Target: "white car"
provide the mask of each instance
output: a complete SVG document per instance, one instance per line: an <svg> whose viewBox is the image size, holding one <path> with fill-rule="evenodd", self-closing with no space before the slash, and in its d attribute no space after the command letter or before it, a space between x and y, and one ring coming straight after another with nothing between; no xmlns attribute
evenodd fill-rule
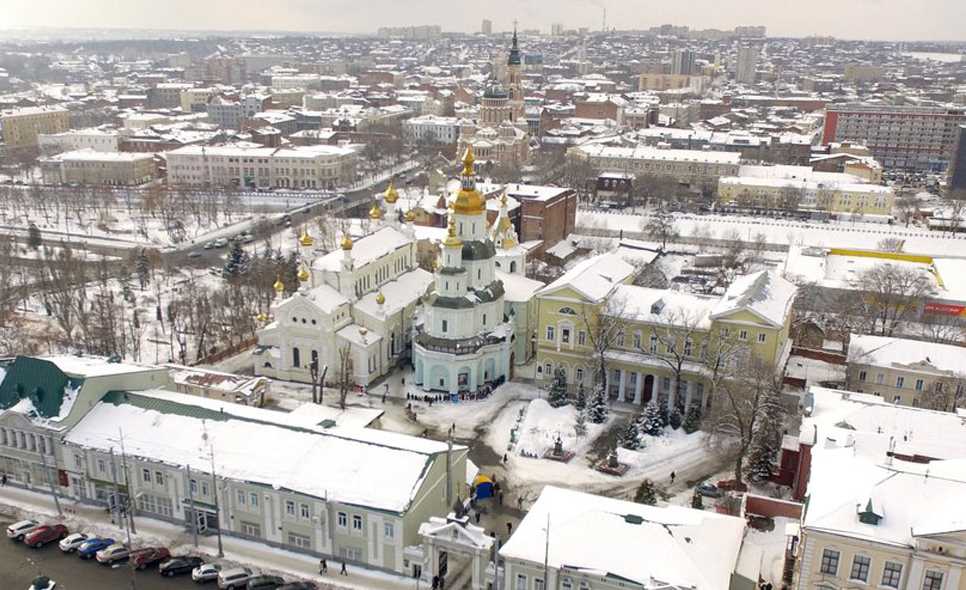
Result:
<svg viewBox="0 0 966 590"><path fill-rule="evenodd" d="M101 550L96 553L96 560L101 563L107 565L111 564L117 561L122 560L128 557L130 552L128 548L122 544L116 543L106 548Z"/></svg>
<svg viewBox="0 0 966 590"><path fill-rule="evenodd" d="M217 580L217 587L221 590L238 589L246 587L249 579L253 576L253 572L248 568L231 568L233 569L224 570L219 573Z"/></svg>
<svg viewBox="0 0 966 590"><path fill-rule="evenodd" d="M70 553L74 551L84 542L89 538L86 534L79 533L75 533L69 535L60 541L58 545L61 550L66 553Z"/></svg>
<svg viewBox="0 0 966 590"><path fill-rule="evenodd" d="M23 520L9 525L6 530L6 534L8 538L18 541L22 541L25 536L40 526L40 523L34 520Z"/></svg>
<svg viewBox="0 0 966 590"><path fill-rule="evenodd" d="M194 582L201 583L217 580L222 568L221 565L213 563L207 563L193 569L191 577Z"/></svg>

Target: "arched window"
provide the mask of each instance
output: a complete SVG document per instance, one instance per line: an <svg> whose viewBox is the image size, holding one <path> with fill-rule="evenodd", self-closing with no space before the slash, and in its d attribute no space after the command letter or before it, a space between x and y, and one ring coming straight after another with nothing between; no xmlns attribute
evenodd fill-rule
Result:
<svg viewBox="0 0 966 590"><path fill-rule="evenodd" d="M575 311L572 308L568 307L564 307L559 309L558 313L560 314L567 315L577 315Z"/></svg>
<svg viewBox="0 0 966 590"><path fill-rule="evenodd" d="M300 351L298 347L293 347L292 352L293 363L293 367L300 367Z"/></svg>
<svg viewBox="0 0 966 590"><path fill-rule="evenodd" d="M510 272L512 273L516 272L516 261L511 261L510 264Z"/></svg>

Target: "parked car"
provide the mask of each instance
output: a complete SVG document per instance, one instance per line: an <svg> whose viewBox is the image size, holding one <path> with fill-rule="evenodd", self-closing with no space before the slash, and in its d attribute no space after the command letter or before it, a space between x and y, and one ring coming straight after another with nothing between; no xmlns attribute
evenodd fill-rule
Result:
<svg viewBox="0 0 966 590"><path fill-rule="evenodd" d="M208 582L217 580L222 569L221 565L213 563L205 563L192 570L192 580L198 583Z"/></svg>
<svg viewBox="0 0 966 590"><path fill-rule="evenodd" d="M722 490L715 485L709 482L704 482L697 485L695 489L697 493L703 496L714 498L720 498L723 494Z"/></svg>
<svg viewBox="0 0 966 590"><path fill-rule="evenodd" d="M80 545L76 550L78 557L82 559L91 559L95 557L97 552L110 546L115 543L114 539L108 538L95 537L87 540Z"/></svg>
<svg viewBox="0 0 966 590"><path fill-rule="evenodd" d="M31 584L26 590L53 590L57 587L57 583L49 578L45 576L39 576L33 580Z"/></svg>
<svg viewBox="0 0 966 590"><path fill-rule="evenodd" d="M224 238L219 238L213 241L213 243L215 248L223 248L227 246L228 244L228 240Z"/></svg>
<svg viewBox="0 0 966 590"><path fill-rule="evenodd" d="M214 241L209 241L205 243L204 242L203 249L207 250L212 249L216 247Z"/></svg>
<svg viewBox="0 0 966 590"><path fill-rule="evenodd" d="M245 588L249 579L253 576L253 572L248 568L233 568L231 569L223 570L218 574L217 581L217 587L221 590Z"/></svg>
<svg viewBox="0 0 966 590"><path fill-rule="evenodd" d="M196 568L203 565L204 561L200 557L190 556L175 556L161 562L158 567L160 575L165 576L171 576L189 574Z"/></svg>
<svg viewBox="0 0 966 590"><path fill-rule="evenodd" d="M6 530L6 534L8 538L18 541L22 541L25 536L37 528L41 526L40 523L34 520L23 520L9 525Z"/></svg>
<svg viewBox="0 0 966 590"><path fill-rule="evenodd" d="M100 564L109 565L128 558L130 554L130 550L124 545L120 543L115 543L97 552L96 553L96 559Z"/></svg>
<svg viewBox="0 0 966 590"><path fill-rule="evenodd" d="M35 548L39 548L48 543L54 541L58 541L66 537L69 533L68 529L63 524L57 524L53 525L43 525L35 529L24 537L24 544Z"/></svg>
<svg viewBox="0 0 966 590"><path fill-rule="evenodd" d="M259 575L249 578L247 585L247 590L275 590L281 585L285 584L285 580L279 576L267 575Z"/></svg>
<svg viewBox="0 0 966 590"><path fill-rule="evenodd" d="M318 586L314 582L302 581L292 582L284 584L276 589L278 590L318 590Z"/></svg>
<svg viewBox="0 0 966 590"><path fill-rule="evenodd" d="M70 553L78 549L80 545L87 541L89 537L85 534L81 533L73 533L62 539L58 545L61 550L66 553Z"/></svg>
<svg viewBox="0 0 966 590"><path fill-rule="evenodd" d="M195 250L196 251L191 251L187 256L192 259L199 258L203 255L203 253L199 251Z"/></svg>
<svg viewBox="0 0 966 590"><path fill-rule="evenodd" d="M170 553L168 549L163 547L148 547L132 551L129 558L133 566L137 569L145 569L166 560L170 557Z"/></svg>

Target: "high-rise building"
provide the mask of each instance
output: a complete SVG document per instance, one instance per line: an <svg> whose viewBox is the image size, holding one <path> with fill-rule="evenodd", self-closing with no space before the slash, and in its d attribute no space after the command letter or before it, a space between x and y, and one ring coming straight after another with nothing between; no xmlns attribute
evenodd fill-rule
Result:
<svg viewBox="0 0 966 590"><path fill-rule="evenodd" d="M483 19L481 26L481 33L485 35L492 35L492 30L493 24L491 20L487 19Z"/></svg>
<svg viewBox="0 0 966 590"><path fill-rule="evenodd" d="M760 50L757 46L741 46L738 51L736 74L736 81L743 84L754 84L756 80L756 73L757 61Z"/></svg>
<svg viewBox="0 0 966 590"><path fill-rule="evenodd" d="M551 35L556 36L562 36L564 28L563 24L559 23L553 23L551 26Z"/></svg>
<svg viewBox="0 0 966 590"><path fill-rule="evenodd" d="M949 180L948 187L950 194L958 198L966 198L966 124L959 126L957 132L957 140L949 170Z"/></svg>
<svg viewBox="0 0 966 590"><path fill-rule="evenodd" d="M692 50L688 49L677 49L673 55L672 74L681 75L690 75L694 66L694 54Z"/></svg>
<svg viewBox="0 0 966 590"><path fill-rule="evenodd" d="M870 149L874 157L886 168L910 169L939 172L944 171L954 158L958 128L966 123L966 107L955 107L865 104L828 105L823 136L823 143L843 142L847 141L864 145Z"/></svg>

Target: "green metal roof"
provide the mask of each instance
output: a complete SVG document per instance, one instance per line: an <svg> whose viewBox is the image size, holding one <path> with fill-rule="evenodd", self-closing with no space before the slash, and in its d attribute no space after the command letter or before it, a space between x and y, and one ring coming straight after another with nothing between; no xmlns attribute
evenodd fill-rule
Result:
<svg viewBox="0 0 966 590"><path fill-rule="evenodd" d="M48 418L58 415L63 401L66 387L77 388L83 383L82 379L70 378L51 362L43 359L24 356L18 356L12 365L8 367L6 376L0 386L0 409L7 409L15 405L22 399L30 399L38 413L41 417Z"/></svg>

